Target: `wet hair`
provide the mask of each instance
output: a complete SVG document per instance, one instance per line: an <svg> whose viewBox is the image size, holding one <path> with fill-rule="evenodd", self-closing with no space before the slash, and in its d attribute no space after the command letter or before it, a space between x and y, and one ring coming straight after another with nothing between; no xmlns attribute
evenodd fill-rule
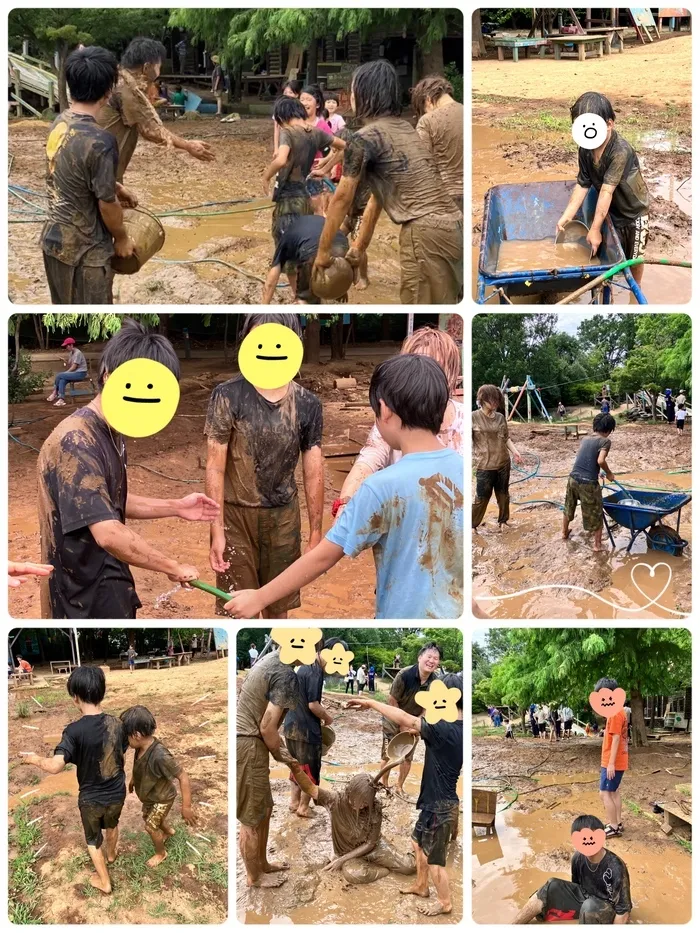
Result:
<svg viewBox="0 0 700 933"><path fill-rule="evenodd" d="M573 820L571 827L571 833L577 832L584 829L599 830L605 829L603 822L597 817L593 815L582 815Z"/></svg>
<svg viewBox="0 0 700 933"><path fill-rule="evenodd" d="M422 116L425 112L427 102L436 103L444 94L452 95L454 92L453 85L442 75L433 74L422 79L411 91L411 102L417 116Z"/></svg>
<svg viewBox="0 0 700 933"><path fill-rule="evenodd" d="M92 705L97 705L103 700L106 690L105 675L99 667L85 666L79 666L72 671L68 679L66 687L68 693L71 697Z"/></svg>
<svg viewBox="0 0 700 933"><path fill-rule="evenodd" d="M446 332L430 326L420 328L405 338L401 348L401 353L421 354L431 357L439 363L447 378L450 395L454 392L461 372L461 356L459 348L454 339Z"/></svg>
<svg viewBox="0 0 700 933"><path fill-rule="evenodd" d="M299 119L304 120L308 117L305 109L298 98L291 98L282 96L275 102L273 114L273 118L278 125L283 125L289 123L293 119Z"/></svg>
<svg viewBox="0 0 700 933"><path fill-rule="evenodd" d="M458 688L462 694L456 703L457 709L463 709L463 675L456 673L448 673L441 679L447 688Z"/></svg>
<svg viewBox="0 0 700 933"><path fill-rule="evenodd" d="M309 85L305 85L299 94L307 94L315 98L316 104L316 115L317 117L321 116L325 108L323 93L317 84L313 84Z"/></svg>
<svg viewBox="0 0 700 933"><path fill-rule="evenodd" d="M423 645L420 649L417 656L419 658L425 653L430 650L436 651L440 659L442 659L442 651L440 647L435 642L431 641Z"/></svg>
<svg viewBox="0 0 700 933"><path fill-rule="evenodd" d="M273 323L280 324L291 329L301 338L302 334L301 324L299 314L295 313L251 313L246 315L240 337L241 342L255 327L267 323Z"/></svg>
<svg viewBox="0 0 700 933"><path fill-rule="evenodd" d="M593 428L594 432L605 434L609 434L615 430L616 424L615 418L611 415L607 413L598 413L593 420Z"/></svg>
<svg viewBox="0 0 700 933"><path fill-rule="evenodd" d="M500 410L503 406L503 394L499 388L492 384L486 384L479 387L476 397L478 403L486 402L496 410Z"/></svg>
<svg viewBox="0 0 700 933"><path fill-rule="evenodd" d="M143 736L151 736L155 732L156 726L156 721L154 715L146 708L138 705L129 708L121 714L120 719L124 726L124 730L127 736L132 736L138 732Z"/></svg>
<svg viewBox="0 0 700 933"><path fill-rule="evenodd" d="M339 95L335 92L326 92L324 96L324 100L326 103L331 100L335 101L340 106L340 100Z"/></svg>
<svg viewBox="0 0 700 933"><path fill-rule="evenodd" d="M570 109L570 113L572 124L580 115L588 113L595 114L604 119L606 123L610 120L615 121L615 112L608 98L597 92L589 91L581 95Z"/></svg>
<svg viewBox="0 0 700 933"><path fill-rule="evenodd" d="M135 69L143 66L147 64L159 64L167 58L167 52L163 44L157 40L145 37L136 37L131 42L122 55L121 64L125 69Z"/></svg>
<svg viewBox="0 0 700 933"><path fill-rule="evenodd" d="M365 773L361 773L352 777L348 783L345 792L352 808L358 810L364 807L371 807L375 797L377 789L369 775Z"/></svg>
<svg viewBox="0 0 700 933"><path fill-rule="evenodd" d="M146 358L160 363L170 370L179 382L180 376L180 363L171 343L162 335L148 333L145 327L132 319L125 317L120 331L109 340L100 359L98 378L98 390L101 391L104 386L105 374L114 372L120 365L133 359Z"/></svg>
<svg viewBox="0 0 700 933"><path fill-rule="evenodd" d="M74 101L88 103L98 102L111 91L118 79L118 66L116 57L109 50L96 46L89 46L72 52L68 57L65 64L65 75L71 97Z"/></svg>
<svg viewBox="0 0 700 933"><path fill-rule="evenodd" d="M376 416L380 415L380 400L401 419L402 427L427 430L436 435L439 433L449 397L449 389L445 373L436 361L427 356L415 354L400 354L380 363L373 372L369 388L369 402Z"/></svg>
<svg viewBox="0 0 700 933"><path fill-rule="evenodd" d="M399 79L395 67L383 58L359 66L353 74L351 86L355 101L354 113L358 120L366 121L385 116L401 116L401 91Z"/></svg>
<svg viewBox="0 0 700 933"><path fill-rule="evenodd" d="M614 690L618 688L618 682L611 678L604 677L604 678L599 679L595 685L594 689L595 693L601 689L605 689Z"/></svg>
<svg viewBox="0 0 700 933"><path fill-rule="evenodd" d="M284 90L288 88L294 93L295 97L298 98L302 90L303 82L298 80L288 80L282 85L281 92L283 95Z"/></svg>

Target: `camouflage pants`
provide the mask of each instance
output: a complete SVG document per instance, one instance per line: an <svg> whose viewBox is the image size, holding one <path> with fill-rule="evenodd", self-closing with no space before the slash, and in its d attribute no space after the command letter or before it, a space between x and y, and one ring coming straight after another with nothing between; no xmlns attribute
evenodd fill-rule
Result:
<svg viewBox="0 0 700 933"><path fill-rule="evenodd" d="M565 502L564 515L570 523L575 518L576 506L580 501L584 531L595 532L603 527L602 489L598 483L582 483L570 476L568 480Z"/></svg>

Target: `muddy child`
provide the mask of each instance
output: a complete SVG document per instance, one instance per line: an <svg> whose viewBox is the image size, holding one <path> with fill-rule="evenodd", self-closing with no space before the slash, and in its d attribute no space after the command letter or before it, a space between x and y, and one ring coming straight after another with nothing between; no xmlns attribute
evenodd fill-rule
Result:
<svg viewBox="0 0 700 933"><path fill-rule="evenodd" d="M126 735L120 721L103 711L101 706L106 690L105 676L100 668L81 666L74 669L67 682L67 691L81 714L81 718L66 727L52 757L47 759L36 755L23 757L22 762L37 766L47 774L58 774L69 764L76 765L79 790L78 805L86 842L95 872L90 878L91 885L107 895L112 891L107 865L113 863L118 855L119 835L119 822L126 794L124 763L124 753L128 746Z"/></svg>
<svg viewBox="0 0 700 933"><path fill-rule="evenodd" d="M616 424L614 417L609 414L597 414L593 421L593 434L582 439L567 485L563 523L562 538L567 539L570 533L570 523L574 520L577 504L580 503L584 531L594 532L594 553L602 550L603 513L602 492L598 476L602 469L610 483L616 479L607 463L607 456L611 448L610 434L615 430Z"/></svg>
<svg viewBox="0 0 700 933"><path fill-rule="evenodd" d="M134 706L124 711L120 718L130 747L135 749L134 761L131 780L129 784L129 793L135 792L142 805L142 813L146 829L155 847L155 854L145 863L150 867L155 867L166 858L165 840L173 835L176 830L166 821L177 795L174 780L178 781L182 798L182 818L189 826L196 826L197 818L192 806L190 781L188 775L165 746L155 736L156 720L147 708L140 706Z"/></svg>
<svg viewBox="0 0 700 933"><path fill-rule="evenodd" d="M450 394L445 373L436 361L424 355L403 354L381 362L373 371L368 398L375 414L378 431L392 448L402 450L402 460L367 478L344 508L343 513L323 540L286 570L259 590L240 591L223 607L237 618L254 619L262 609L318 578L345 556L355 557L366 548L373 548L376 567L376 618L459 618L463 608L463 457L443 446L438 437Z"/></svg>

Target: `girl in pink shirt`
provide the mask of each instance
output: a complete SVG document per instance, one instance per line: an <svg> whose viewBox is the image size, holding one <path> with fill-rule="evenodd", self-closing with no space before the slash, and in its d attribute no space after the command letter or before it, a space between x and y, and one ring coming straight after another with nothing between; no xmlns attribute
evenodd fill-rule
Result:
<svg viewBox="0 0 700 933"><path fill-rule="evenodd" d="M332 127L325 118L325 105L322 93L318 85L308 85L303 88L299 98L307 113L307 122L311 125L333 135ZM324 187L322 179L309 177L307 181L307 188L314 214L324 215ZM319 150L312 166L312 172L323 156Z"/></svg>

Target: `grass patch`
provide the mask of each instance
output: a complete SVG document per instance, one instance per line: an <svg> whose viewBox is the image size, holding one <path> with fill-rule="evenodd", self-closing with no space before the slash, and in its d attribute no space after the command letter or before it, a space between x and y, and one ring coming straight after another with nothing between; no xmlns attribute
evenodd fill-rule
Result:
<svg viewBox="0 0 700 933"><path fill-rule="evenodd" d="M676 840L681 847L690 854L692 854L692 842L684 839L676 838Z"/></svg>
<svg viewBox="0 0 700 933"><path fill-rule="evenodd" d="M505 727L502 726L497 728L490 726L472 726L472 735L475 737L504 736L505 732Z"/></svg>
<svg viewBox="0 0 700 933"><path fill-rule="evenodd" d="M627 800L623 800L628 809L636 815L643 815L643 812L640 806L633 801Z"/></svg>
<svg viewBox="0 0 700 933"><path fill-rule="evenodd" d="M31 786L39 784L41 782L41 778L39 774L33 773L27 779L27 785Z"/></svg>
<svg viewBox="0 0 700 933"><path fill-rule="evenodd" d="M148 915L152 917L157 918L164 917L169 915L169 911L167 906L164 902L160 901L148 910Z"/></svg>
<svg viewBox="0 0 700 933"><path fill-rule="evenodd" d="M49 689L35 695L35 698L44 708L49 709L59 706L63 706L67 707L72 706L70 699L65 691L62 691Z"/></svg>
<svg viewBox="0 0 700 933"><path fill-rule="evenodd" d="M21 925L36 924L42 922L41 918L36 916L31 907L24 903L15 901L11 899L8 904L8 918L11 924Z"/></svg>
<svg viewBox="0 0 700 933"><path fill-rule="evenodd" d="M38 803L44 801L54 798L58 796L72 796L69 791L57 791L50 794L41 794L36 796L32 796L28 801L28 806L33 806Z"/></svg>
<svg viewBox="0 0 700 933"><path fill-rule="evenodd" d="M225 889L228 887L228 877L227 866L223 863L215 862L209 863L199 863L197 866L197 875L199 880L206 881L216 884Z"/></svg>
<svg viewBox="0 0 700 933"><path fill-rule="evenodd" d="M31 714L30 710L29 705L26 701L17 701L16 708L17 718L22 719L26 718L30 718Z"/></svg>
<svg viewBox="0 0 700 933"><path fill-rule="evenodd" d="M10 835L10 841L17 847L18 853L10 862L8 883L9 893L9 917L12 923L23 924L43 922L37 911L40 881L34 869L35 852L42 835L39 824L29 825L29 807L21 804L14 812L14 829Z"/></svg>
<svg viewBox="0 0 700 933"><path fill-rule="evenodd" d="M77 874L90 866L91 861L88 855L83 853L70 857L64 864L63 867L66 878L69 883L73 881Z"/></svg>

